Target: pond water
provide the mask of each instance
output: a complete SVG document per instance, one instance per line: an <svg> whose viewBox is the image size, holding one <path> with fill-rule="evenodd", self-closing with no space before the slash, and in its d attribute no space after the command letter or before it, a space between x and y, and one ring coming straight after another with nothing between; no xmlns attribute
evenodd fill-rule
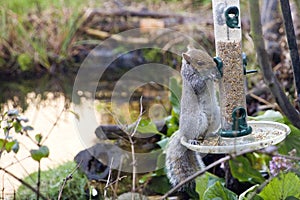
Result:
<svg viewBox="0 0 300 200"><path fill-rule="evenodd" d="M136 120L140 113L140 97L142 96L143 117L152 120L160 120L170 114L171 107L169 101L169 90L166 85L158 84L153 81L146 80L141 84L130 84L122 82L121 77L126 77L126 73L119 73L116 77L116 71L105 73L97 84L95 95L90 99L87 91L75 91L76 97L72 96L76 74L71 75L45 76L35 80L3 81L0 84L0 93L1 113L14 108L19 109L22 114L29 119L28 125L34 126L34 130L29 132L30 136L34 139L35 134L41 133L46 139L44 144L48 146L50 150L49 158L43 159L41 165L43 170L53 167L73 159L78 152L96 143L97 139L94 133L95 129L100 125L121 123L124 124L131 124ZM20 143L20 150L16 155L12 152L2 154L0 161L0 166L5 168L20 178L24 177L38 169L38 164L30 158L29 150L38 148L30 139L23 135L16 135L15 137ZM91 143L88 143L83 140L81 130L78 130L78 121L83 120L80 110L85 109L87 100L92 101L92 112L87 113L90 117L96 119L96 125L90 127L86 127ZM5 188L3 193L8 194L16 190L20 183L0 170L1 184L1 189ZM128 90L131 86L135 86L129 90ZM130 80L135 79L131 77Z"/></svg>

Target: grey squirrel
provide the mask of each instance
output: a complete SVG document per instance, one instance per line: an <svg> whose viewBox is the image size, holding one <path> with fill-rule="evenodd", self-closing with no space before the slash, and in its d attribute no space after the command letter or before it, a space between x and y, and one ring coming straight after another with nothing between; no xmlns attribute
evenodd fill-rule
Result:
<svg viewBox="0 0 300 200"><path fill-rule="evenodd" d="M205 166L199 153L190 150L183 146L180 141L183 136L190 142L200 141L205 139L205 137L217 130L220 125L220 116L219 109L215 94L214 84L214 80L220 78L220 74L211 56L203 50L188 47L188 51L182 54L183 57L181 70L182 82L182 92L180 113L179 130L174 133L170 139L166 149L166 165L167 175L172 185L176 185ZM184 190L195 187L195 183L192 182L185 185L179 190Z"/></svg>

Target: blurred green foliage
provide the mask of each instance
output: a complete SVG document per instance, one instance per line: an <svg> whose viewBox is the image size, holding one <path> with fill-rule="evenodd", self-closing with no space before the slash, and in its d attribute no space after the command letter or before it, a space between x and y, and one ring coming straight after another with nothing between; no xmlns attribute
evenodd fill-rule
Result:
<svg viewBox="0 0 300 200"><path fill-rule="evenodd" d="M59 166L55 168L44 171L41 172L41 185L40 190L42 194L50 199L57 199L61 186L64 180L76 167L76 162L70 161ZM71 180L68 181L63 190L62 199L86 199L84 188L87 182L87 179L83 173L76 171L73 175ZM22 184L17 191L17 199L36 199L36 194ZM26 177L24 181L30 184L35 186L37 178L38 174L39 173L35 172Z"/></svg>

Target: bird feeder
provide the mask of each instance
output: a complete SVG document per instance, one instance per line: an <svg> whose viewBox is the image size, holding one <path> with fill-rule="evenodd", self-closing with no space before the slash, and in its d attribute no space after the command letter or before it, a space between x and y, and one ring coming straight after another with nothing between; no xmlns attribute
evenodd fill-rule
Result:
<svg viewBox="0 0 300 200"><path fill-rule="evenodd" d="M183 137L181 141L182 144L192 150L204 153L230 153L250 149L255 150L279 143L290 133L289 127L280 123L265 121L247 121L245 86L245 75L254 71L246 71L246 60L245 56L242 52L242 36L239 0L213 0L214 33L215 37L216 54L215 61L222 77L219 83L219 99L221 118L221 127L218 132L217 137L209 137L199 144L191 144Z"/></svg>

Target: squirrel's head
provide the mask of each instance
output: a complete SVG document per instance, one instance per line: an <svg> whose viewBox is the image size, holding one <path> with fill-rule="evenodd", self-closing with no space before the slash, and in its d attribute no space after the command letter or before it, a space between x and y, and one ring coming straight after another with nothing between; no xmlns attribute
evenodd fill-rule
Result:
<svg viewBox="0 0 300 200"><path fill-rule="evenodd" d="M183 58L186 63L187 64L191 65L194 68L201 74L208 74L206 73L212 74L216 76L220 76L217 74L219 73L215 63L212 57L204 50L196 49L190 46L188 46L188 50L187 52L182 54Z"/></svg>

